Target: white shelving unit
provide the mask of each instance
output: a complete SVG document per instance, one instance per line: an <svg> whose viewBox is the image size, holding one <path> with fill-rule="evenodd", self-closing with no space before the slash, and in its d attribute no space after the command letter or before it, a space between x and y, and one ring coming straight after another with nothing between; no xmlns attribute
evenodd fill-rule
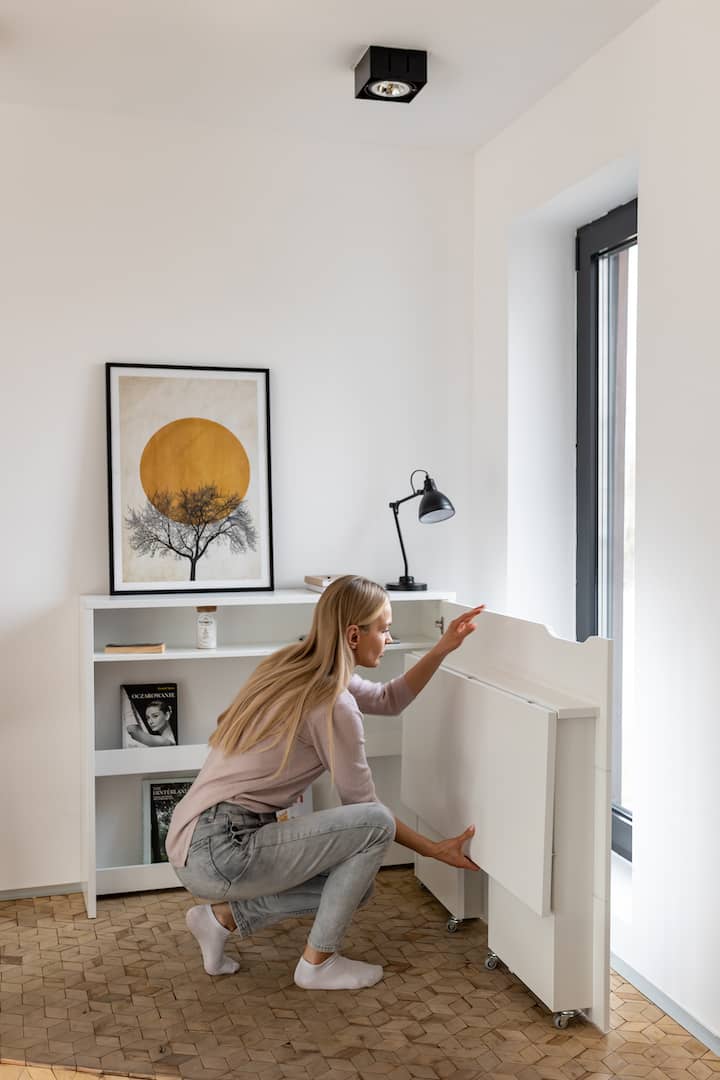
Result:
<svg viewBox="0 0 720 1080"><path fill-rule="evenodd" d="M166 863L143 864L141 781L149 777L170 777L195 773L208 755L207 740L218 717L261 658L307 633L319 594L303 589L267 592L129 596L82 596L81 601L81 672L86 756L85 901L89 917L95 917L97 895L180 886L172 868ZM177 747L121 749L120 688L123 683L172 681L178 684L178 743ZM387 681L403 672L405 653L429 648L439 638L444 602L454 600L453 592L392 593L394 643L388 649L377 672L360 672L366 677ZM412 825L416 818L400 801L400 764L402 725L400 717L367 717L365 723L366 746L380 799ZM194 648L197 605L213 605L218 607L218 648L212 651ZM104 654L106 643L137 641L165 641L165 653ZM312 788L315 809L337 804L327 782L322 778ZM387 864L411 861L406 850L393 845L387 856Z"/></svg>

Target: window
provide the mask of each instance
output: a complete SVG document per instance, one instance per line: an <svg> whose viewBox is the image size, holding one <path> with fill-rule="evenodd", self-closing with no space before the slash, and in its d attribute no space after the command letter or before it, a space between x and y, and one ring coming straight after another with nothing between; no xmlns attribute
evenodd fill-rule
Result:
<svg viewBox="0 0 720 1080"><path fill-rule="evenodd" d="M632 741L634 706L634 589L636 326L637 298L637 199L578 230L576 251L577 287L577 537L576 574L576 633L580 642L595 633L614 639L613 755L612 762L613 848L629 860L632 856Z"/></svg>

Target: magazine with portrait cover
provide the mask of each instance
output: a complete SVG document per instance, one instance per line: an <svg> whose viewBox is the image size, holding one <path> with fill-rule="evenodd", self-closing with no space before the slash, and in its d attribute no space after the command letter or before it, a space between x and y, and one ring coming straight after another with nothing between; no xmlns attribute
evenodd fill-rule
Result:
<svg viewBox="0 0 720 1080"><path fill-rule="evenodd" d="M188 791L196 776L195 775L162 779L151 779L143 780L143 863L168 862L165 848L165 842L172 814L175 807Z"/></svg>
<svg viewBox="0 0 720 1080"><path fill-rule="evenodd" d="M177 683L153 683L149 684L123 684L121 689L122 747L126 748L142 746L173 746L178 744L178 692Z"/></svg>

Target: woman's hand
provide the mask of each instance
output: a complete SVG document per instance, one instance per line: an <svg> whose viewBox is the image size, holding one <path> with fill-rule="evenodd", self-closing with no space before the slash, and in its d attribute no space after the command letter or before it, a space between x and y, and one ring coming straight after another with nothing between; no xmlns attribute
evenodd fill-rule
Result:
<svg viewBox="0 0 720 1080"><path fill-rule="evenodd" d="M439 841L433 843L433 849L430 854L434 858L453 867L472 870L481 870L479 866L463 852L463 846L471 839L475 832L475 826L471 825L462 833L455 837Z"/></svg>
<svg viewBox="0 0 720 1080"><path fill-rule="evenodd" d="M458 648L471 633L475 632L476 626L473 620L483 612L485 605L483 604L463 613L449 623L437 646L444 654L448 654Z"/></svg>
<svg viewBox="0 0 720 1080"><path fill-rule="evenodd" d="M395 841L425 857L432 858L458 868L472 870L482 869L463 853L463 846L474 836L475 826L469 826L460 836L438 841L434 841L412 829L402 821L396 818L396 830Z"/></svg>

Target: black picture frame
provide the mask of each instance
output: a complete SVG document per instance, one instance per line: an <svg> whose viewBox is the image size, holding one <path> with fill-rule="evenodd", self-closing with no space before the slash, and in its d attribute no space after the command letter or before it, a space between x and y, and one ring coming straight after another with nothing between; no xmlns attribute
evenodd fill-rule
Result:
<svg viewBox="0 0 720 1080"><path fill-rule="evenodd" d="M274 588L271 477L269 369L252 368L108 362L106 366L106 392L110 593L115 595L269 591Z"/></svg>

